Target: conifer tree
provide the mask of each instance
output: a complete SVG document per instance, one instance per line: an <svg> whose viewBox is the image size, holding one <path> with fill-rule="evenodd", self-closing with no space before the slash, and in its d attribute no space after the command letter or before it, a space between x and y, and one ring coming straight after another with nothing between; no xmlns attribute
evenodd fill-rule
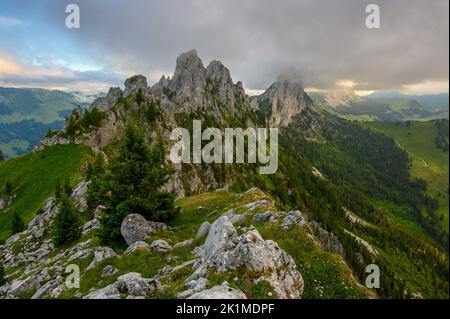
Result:
<svg viewBox="0 0 450 319"><path fill-rule="evenodd" d="M55 246L60 247L67 244L71 243L81 237L81 226L79 218L73 204L69 198L66 193L62 193L59 201L58 208L58 212L55 217L53 224L53 241Z"/></svg>
<svg viewBox="0 0 450 319"><path fill-rule="evenodd" d="M124 129L124 133L119 145L118 154L111 162L107 170L103 175L107 182L109 190L107 200L108 210L102 221L102 228L99 236L105 241L121 239L120 226L125 216L132 213L138 213L151 220L162 221L173 217L176 213L174 206L174 195L160 190L169 177L169 172L164 163L164 151L162 143L158 142L155 146L149 147L146 143L143 132L129 122Z"/></svg>
<svg viewBox="0 0 450 319"><path fill-rule="evenodd" d="M0 286L4 286L2 285L6 284L5 273L4 267L2 263L0 261Z"/></svg>
<svg viewBox="0 0 450 319"><path fill-rule="evenodd" d="M12 230L14 234L18 233L23 231L25 227L24 221L21 218L17 213L18 212L14 212L12 216L12 220L11 222L12 226Z"/></svg>

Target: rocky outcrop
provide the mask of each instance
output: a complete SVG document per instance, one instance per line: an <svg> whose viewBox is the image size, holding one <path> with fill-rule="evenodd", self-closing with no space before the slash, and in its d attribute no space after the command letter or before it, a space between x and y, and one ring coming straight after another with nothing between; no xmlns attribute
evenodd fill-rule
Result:
<svg viewBox="0 0 450 319"><path fill-rule="evenodd" d="M92 106L90 107L99 109L103 111L107 111L111 109L122 97L123 96L122 91L119 87L111 87L108 91L107 95L104 97L100 97L93 101Z"/></svg>
<svg viewBox="0 0 450 319"><path fill-rule="evenodd" d="M338 237L331 232L329 232L323 228L320 224L315 221L310 221L309 225L312 231L315 236L320 242L324 250L329 252L338 254L345 257L345 252L344 248L342 244L339 240Z"/></svg>
<svg viewBox="0 0 450 319"><path fill-rule="evenodd" d="M263 240L257 230L251 230L241 236L238 236L235 228L229 220L227 216L222 216L212 224L207 238L205 242L202 256L202 262L197 268L196 272L203 273L205 268L212 267L221 272L226 272L244 267L251 270L260 276L257 280L265 280L270 283L279 298L300 298L303 291L303 278L297 270L295 263L289 255L278 247L276 243L270 240Z"/></svg>
<svg viewBox="0 0 450 319"><path fill-rule="evenodd" d="M47 147L49 147L57 145L65 145L70 144L73 142L71 140L59 134L43 137L33 149L33 152L41 151L45 149Z"/></svg>
<svg viewBox="0 0 450 319"><path fill-rule="evenodd" d="M129 78L125 81L125 88L123 92L123 97L125 98L132 94L133 94L141 90L142 93L145 93L147 89L147 80L144 76L140 75L136 75Z"/></svg>

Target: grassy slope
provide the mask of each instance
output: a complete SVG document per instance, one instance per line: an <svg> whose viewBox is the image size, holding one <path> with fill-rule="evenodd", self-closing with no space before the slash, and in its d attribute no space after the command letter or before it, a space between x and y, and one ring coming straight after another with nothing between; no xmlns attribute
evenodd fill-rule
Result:
<svg viewBox="0 0 450 319"><path fill-rule="evenodd" d="M62 145L49 148L41 152L27 154L0 164L0 185L7 181L11 181L14 186L17 199L8 208L6 212L0 212L0 241L5 239L11 235L9 228L10 226L10 218L13 212L17 212L23 219L26 223L30 221L36 212L40 209L47 199L54 191L57 180L63 181L68 177L73 185L81 178L81 173L80 168L89 156L89 148L85 146L75 145Z"/></svg>
<svg viewBox="0 0 450 319"><path fill-rule="evenodd" d="M437 129L433 121L426 122L412 122L409 127L404 124L397 124L382 122L372 122L366 124L369 126L383 132L387 135L393 137L401 147L409 153L412 160L411 175L416 178L421 178L427 181L429 185L428 191L431 195L439 200L440 206L437 212L439 215L443 214L444 218L442 227L448 231L449 221L449 208L448 195L444 193L448 190L449 184L448 180L449 176L449 153L441 150L436 147L434 140L437 133Z"/></svg>
<svg viewBox="0 0 450 319"><path fill-rule="evenodd" d="M271 225L267 224L255 224L264 239L273 239L287 252L293 257L305 282L303 298L307 299L316 298L362 298L375 295L366 289L356 284L351 271L343 262L341 257L336 255L325 252L310 238L304 228L299 228L283 231L277 226ZM229 209L234 208L238 214L247 211L244 205L262 199L271 199L260 191L241 195L225 191L215 191L185 198L176 204L181 207L181 214L168 223L170 229L155 234L147 240L148 244L157 239L163 239L172 245L187 239L195 238L199 226L206 220L212 222ZM132 271L136 271L148 278L153 277L157 271L165 266L175 266L196 258L191 251L193 247L198 246L204 243L206 236L194 241L192 245L175 249L166 257L154 252L136 252L130 255L126 255L104 259L95 269L89 270L82 269L80 292L86 293L93 288L101 288L115 281L119 275ZM240 269L225 273L210 271L208 278L210 282L209 286L220 284L225 280L229 282L231 286L241 289L249 296L255 298L267 298L270 288L260 284L253 284L256 274L247 270ZM185 289L184 282L193 272L192 267L185 267L167 277L162 279L162 284L166 286L165 290L157 293L153 298L176 298L177 294ZM235 225L241 234L240 227L246 227L252 223L252 215L267 210L276 210L275 206L269 205L269 207L261 207L253 211L244 222ZM113 276L102 278L101 274L103 267L109 264L117 268L119 272ZM65 292L60 298L73 298L76 290L72 289Z"/></svg>

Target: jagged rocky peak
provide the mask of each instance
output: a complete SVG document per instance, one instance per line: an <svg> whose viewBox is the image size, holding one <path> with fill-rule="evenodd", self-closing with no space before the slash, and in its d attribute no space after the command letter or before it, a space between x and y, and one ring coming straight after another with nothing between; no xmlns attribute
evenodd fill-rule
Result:
<svg viewBox="0 0 450 319"><path fill-rule="evenodd" d="M184 106L191 110L200 107L204 107L209 109L218 114L217 98L231 113L236 113L239 105L246 104L245 97L245 92L241 82L234 84L231 77L229 69L224 66L220 61L214 60L205 68L203 62L197 55L197 51L193 49L180 55L176 61L176 68L172 79L163 76L157 84L152 89L157 90L161 90L166 93L175 93L176 98L184 103ZM215 95L214 99L211 95Z"/></svg>
<svg viewBox="0 0 450 319"><path fill-rule="evenodd" d="M140 89L144 91L147 89L147 78L141 75L135 75L125 80L125 88L123 92L123 97L126 97L136 92Z"/></svg>
<svg viewBox="0 0 450 319"><path fill-rule="evenodd" d="M271 111L269 121L270 125L279 126L288 126L292 121L293 117L300 113L311 105L311 100L305 92L302 86L299 76L294 72L290 72L279 76L275 82L261 95L257 97L257 100L260 108L269 107Z"/></svg>
<svg viewBox="0 0 450 319"><path fill-rule="evenodd" d="M176 61L176 67L174 75L169 84L170 91L177 92L177 95L188 97L193 97L199 94L203 94L206 86L206 79L207 77L206 70L201 60L198 56L196 50L193 49L180 55Z"/></svg>

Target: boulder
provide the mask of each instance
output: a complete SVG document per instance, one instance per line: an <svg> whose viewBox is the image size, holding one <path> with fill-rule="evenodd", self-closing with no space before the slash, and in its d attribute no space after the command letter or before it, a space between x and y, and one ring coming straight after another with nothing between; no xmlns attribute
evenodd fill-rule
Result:
<svg viewBox="0 0 450 319"><path fill-rule="evenodd" d="M165 241L161 239L160 239L152 242L150 246L151 249L157 251L157 252L166 253L171 251L172 250L172 246Z"/></svg>
<svg viewBox="0 0 450 319"><path fill-rule="evenodd" d="M237 289L230 288L227 282L223 282L222 285L216 286L206 290L194 294L188 299L247 299L246 295L241 291Z"/></svg>
<svg viewBox="0 0 450 319"><path fill-rule="evenodd" d="M138 241L144 241L156 231L147 221L144 217L138 214L131 214L126 216L123 221L121 227L121 233L128 245L130 245Z"/></svg>

